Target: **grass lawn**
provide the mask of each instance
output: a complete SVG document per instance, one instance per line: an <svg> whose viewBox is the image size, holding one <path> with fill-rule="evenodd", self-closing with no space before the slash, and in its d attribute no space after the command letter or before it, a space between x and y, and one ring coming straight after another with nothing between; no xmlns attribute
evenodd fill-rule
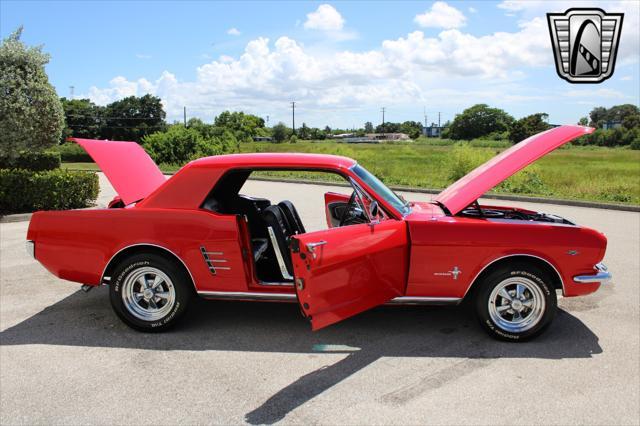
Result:
<svg viewBox="0 0 640 426"><path fill-rule="evenodd" d="M640 151L616 148L585 147L569 146L553 152L536 162L535 170L542 181L542 187L529 192L520 192L525 195L632 204L640 204ZM397 185L436 189L447 187L453 180L449 175L452 144L445 141L437 142L420 140L415 142L399 142L379 144L349 144L333 142L305 142L276 144L267 142L256 142L241 145L241 152L301 152L343 155L355 159L389 185ZM491 156L504 149L505 143L477 141L470 144L483 155ZM98 169L93 163L65 163L64 167L76 169ZM294 172L268 174L289 177L297 177ZM161 166L162 170L170 172L177 170L177 166Z"/></svg>

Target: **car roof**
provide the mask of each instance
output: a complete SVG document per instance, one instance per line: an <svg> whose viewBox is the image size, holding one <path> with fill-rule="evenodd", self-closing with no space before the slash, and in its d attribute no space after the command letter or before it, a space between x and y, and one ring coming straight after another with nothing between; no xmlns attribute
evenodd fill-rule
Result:
<svg viewBox="0 0 640 426"><path fill-rule="evenodd" d="M245 168L285 168L292 167L296 168L333 169L349 168L356 164L356 161L347 157L325 154L282 153L248 153L246 154L234 154L206 157L192 161L185 167L194 168L220 168L224 169Z"/></svg>

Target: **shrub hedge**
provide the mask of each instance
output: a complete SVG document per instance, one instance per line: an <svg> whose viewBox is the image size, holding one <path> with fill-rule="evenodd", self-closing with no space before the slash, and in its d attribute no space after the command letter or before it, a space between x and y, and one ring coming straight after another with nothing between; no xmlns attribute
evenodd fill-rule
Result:
<svg viewBox="0 0 640 426"><path fill-rule="evenodd" d="M4 214L30 212L38 210L57 210L83 208L88 206L96 200L99 192L99 183L97 174L93 172L70 171L61 169L35 172L30 170L10 169L0 169L0 214Z"/></svg>
<svg viewBox="0 0 640 426"><path fill-rule="evenodd" d="M62 162L93 162L93 160L85 150L81 146L76 143L71 142L67 142L54 148L55 151L59 152L62 160Z"/></svg>
<svg viewBox="0 0 640 426"><path fill-rule="evenodd" d="M61 158L60 153L52 151L32 152L24 151L19 153L16 157L12 158L8 156L0 156L0 169L24 169L34 171L42 171L53 170L59 168L61 164Z"/></svg>

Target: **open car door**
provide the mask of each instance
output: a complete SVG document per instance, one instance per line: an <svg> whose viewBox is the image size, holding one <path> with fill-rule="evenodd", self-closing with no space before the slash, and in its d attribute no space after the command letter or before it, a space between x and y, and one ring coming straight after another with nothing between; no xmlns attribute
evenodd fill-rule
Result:
<svg viewBox="0 0 640 426"><path fill-rule="evenodd" d="M408 238L405 220L385 220L374 224L358 224L292 236L292 258L297 296L303 312L310 319L313 330L317 330L379 305L404 294L406 288L408 261Z"/></svg>

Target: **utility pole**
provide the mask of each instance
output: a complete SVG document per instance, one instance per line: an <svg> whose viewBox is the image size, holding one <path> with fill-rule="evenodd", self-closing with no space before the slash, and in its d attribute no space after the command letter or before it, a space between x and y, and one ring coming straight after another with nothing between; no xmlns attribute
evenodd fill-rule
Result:
<svg viewBox="0 0 640 426"><path fill-rule="evenodd" d="M438 112L438 126L440 129L441 125L441 112Z"/></svg>
<svg viewBox="0 0 640 426"><path fill-rule="evenodd" d="M386 107L382 107L381 109L382 115L382 124L384 127L385 119L385 113Z"/></svg>
<svg viewBox="0 0 640 426"><path fill-rule="evenodd" d="M267 115L266 118L266 125L268 128L269 119L269 115Z"/></svg>
<svg viewBox="0 0 640 426"><path fill-rule="evenodd" d="M186 106L184 106L183 109L183 115L184 123L184 127L187 127L187 121Z"/></svg>
<svg viewBox="0 0 640 426"><path fill-rule="evenodd" d="M428 127L428 122L427 117L426 108L423 107L424 122L424 126L425 128Z"/></svg>
<svg viewBox="0 0 640 426"><path fill-rule="evenodd" d="M70 99L73 100L74 98L74 91L75 87L72 85L73 86L69 86L70 92Z"/></svg>
<svg viewBox="0 0 640 426"><path fill-rule="evenodd" d="M291 102L292 110L292 124L293 134L295 134L295 101L293 101Z"/></svg>

